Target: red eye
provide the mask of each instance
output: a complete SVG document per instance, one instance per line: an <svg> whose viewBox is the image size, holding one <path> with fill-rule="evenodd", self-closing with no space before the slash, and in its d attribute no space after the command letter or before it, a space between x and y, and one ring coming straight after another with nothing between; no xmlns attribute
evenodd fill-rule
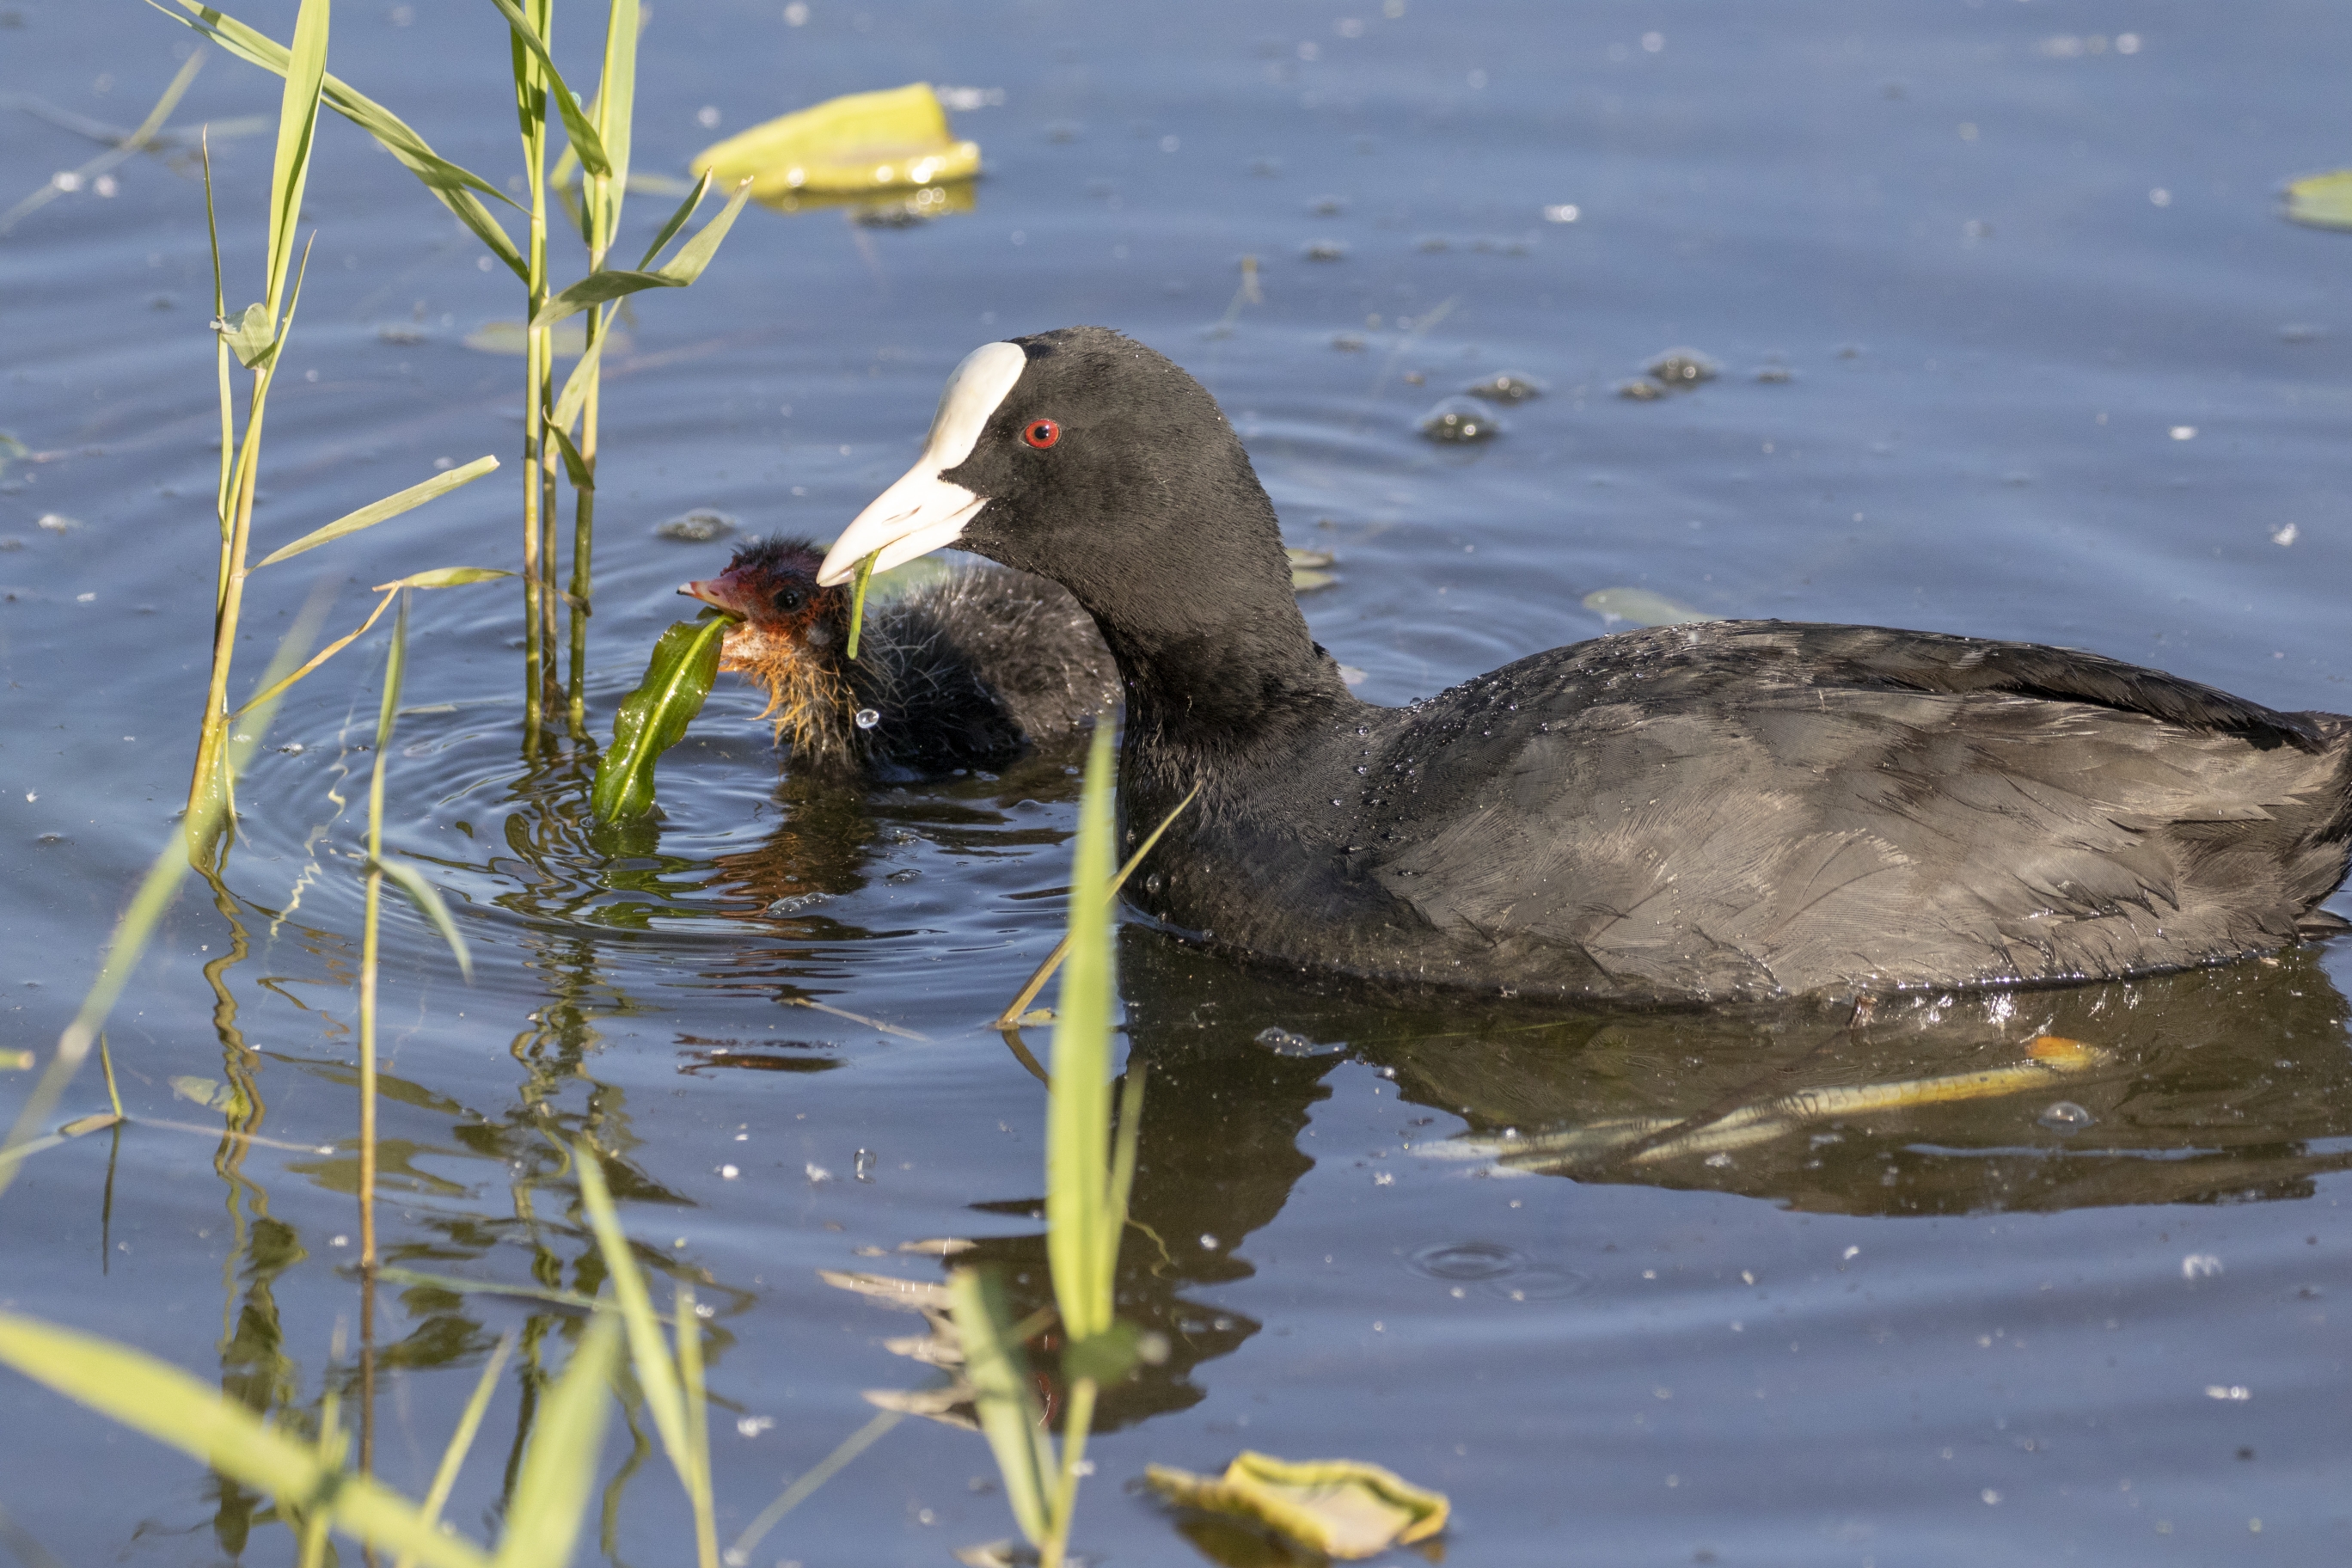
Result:
<svg viewBox="0 0 2352 1568"><path fill-rule="evenodd" d="M1057 442L1061 430L1057 423L1049 419L1037 419L1031 422L1023 429L1021 437L1027 446L1041 450L1052 447Z"/></svg>

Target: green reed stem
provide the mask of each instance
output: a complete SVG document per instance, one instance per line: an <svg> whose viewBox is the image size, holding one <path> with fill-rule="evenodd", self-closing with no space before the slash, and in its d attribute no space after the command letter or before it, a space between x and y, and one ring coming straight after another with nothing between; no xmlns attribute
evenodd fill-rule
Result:
<svg viewBox="0 0 2352 1568"><path fill-rule="evenodd" d="M853 659L857 657L866 601L869 582L880 552L877 549L861 560L854 584L852 611L845 657Z"/></svg>
<svg viewBox="0 0 2352 1568"><path fill-rule="evenodd" d="M551 567L544 545L547 531L543 521L545 418L551 342L550 332L531 324L526 331L523 576L526 605L526 659L525 752L532 759L539 754L543 722L549 648L544 630ZM526 257L527 322L534 322L547 296L546 116L548 95L542 66L522 40L510 35L511 64L530 206ZM551 21L551 0L527 0L529 19L544 41Z"/></svg>
<svg viewBox="0 0 2352 1568"><path fill-rule="evenodd" d="M377 1014L380 917L383 882L382 828L387 762L404 673L409 590L402 589L384 674L369 796L366 880L360 981L360 1267L370 1276L378 1263L373 1194L377 1173Z"/></svg>

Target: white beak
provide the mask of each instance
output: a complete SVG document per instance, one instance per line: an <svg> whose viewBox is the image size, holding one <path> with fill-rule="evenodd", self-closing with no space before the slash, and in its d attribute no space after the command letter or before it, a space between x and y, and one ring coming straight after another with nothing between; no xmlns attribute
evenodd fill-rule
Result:
<svg viewBox="0 0 2352 1568"><path fill-rule="evenodd" d="M820 585L834 585L849 580L866 556L878 552L876 570L886 570L954 542L987 500L941 476L968 459L982 432L1025 368L1026 355L1017 344L999 342L982 346L965 359L949 379L923 452L914 466L866 508L831 546L817 575Z"/></svg>

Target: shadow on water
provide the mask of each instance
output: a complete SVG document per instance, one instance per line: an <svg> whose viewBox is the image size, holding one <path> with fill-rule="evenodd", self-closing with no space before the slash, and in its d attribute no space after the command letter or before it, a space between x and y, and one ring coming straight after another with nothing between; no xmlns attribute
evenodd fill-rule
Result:
<svg viewBox="0 0 2352 1568"><path fill-rule="evenodd" d="M1811 1212L1893 1216L2058 1210L2118 1205L2257 1203L2310 1196L2322 1174L2352 1167L2352 1064L2346 1003L2309 946L2264 961L2137 981L2046 990L1889 999L1856 1027L1850 1007L1728 1010L1685 1014L1567 1014L1481 1005L1363 1005L1245 972L1150 931L1129 928L1121 949L1131 1058L1150 1067L1130 1236L1118 1280L1120 1314L1168 1336L1171 1357L1103 1396L1098 1431L1190 1407L1205 1396L1194 1371L1240 1347L1261 1325L1187 1294L1252 1275L1235 1248L1276 1216L1314 1161L1301 1136L1335 1067L1353 1061L1391 1078L1431 1133L1400 1153L1463 1162L1470 1173L1717 1191ZM1574 1293L1579 1279L1517 1278L1512 1258L1471 1257L1476 1245L1422 1262L1428 1271L1534 1296ZM1003 1264L1024 1311L1048 1300L1044 1237L991 1238L957 1260ZM1042 1196L978 1203L983 1212L1042 1217Z"/></svg>

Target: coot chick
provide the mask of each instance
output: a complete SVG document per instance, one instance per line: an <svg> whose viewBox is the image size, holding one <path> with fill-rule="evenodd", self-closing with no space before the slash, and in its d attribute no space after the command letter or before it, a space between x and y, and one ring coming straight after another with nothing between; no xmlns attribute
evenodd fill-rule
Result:
<svg viewBox="0 0 2352 1568"><path fill-rule="evenodd" d="M1004 767L1029 745L1069 734L1118 700L1117 672L1093 623L1065 589L1042 579L998 568L964 569L893 596L870 595L857 658L846 658L852 594L816 581L823 552L811 541L778 537L744 545L717 578L684 584L679 591L744 617L724 636L720 668L742 672L767 689L779 742L790 740L796 766L908 776Z"/></svg>
<svg viewBox="0 0 2352 1568"><path fill-rule="evenodd" d="M1289 592L1276 515L1238 440L1209 395L1170 360L1111 331L1082 326L981 347L950 377L921 458L833 544L818 581L841 583L871 551L885 567L950 543L1066 585L1100 627L1127 687L1120 826L1131 843L1198 782L1206 786L1129 886L1144 910L1213 945L1301 970L1388 983L1641 1003L1777 998L2105 978L2222 962L2349 927L2316 907L2343 879L2352 824L2352 719L2279 711L2149 669L2067 649L1872 627L1736 620L1627 632L1527 658L1402 710L1360 702L1307 630Z"/></svg>

